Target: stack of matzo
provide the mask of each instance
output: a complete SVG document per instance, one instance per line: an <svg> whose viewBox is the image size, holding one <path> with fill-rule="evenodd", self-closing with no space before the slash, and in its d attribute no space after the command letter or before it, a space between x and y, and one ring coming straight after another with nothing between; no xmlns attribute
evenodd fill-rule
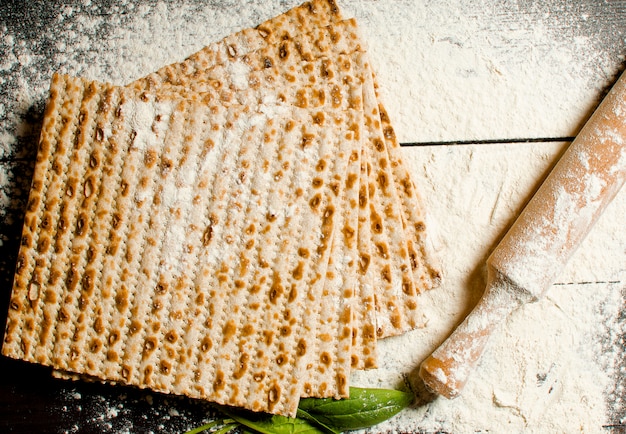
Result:
<svg viewBox="0 0 626 434"><path fill-rule="evenodd" d="M403 163L393 130L378 98L375 80L354 20L342 20L336 4L330 0L313 0L257 27L239 32L198 52L180 64L171 65L124 88L58 75L52 78L16 273L3 349L4 355L52 366L56 372L139 386L267 412L294 415L301 396L347 397L350 370L376 367L376 339L404 332L420 324L419 293L436 285L440 274L428 252L422 210L415 188Z"/></svg>

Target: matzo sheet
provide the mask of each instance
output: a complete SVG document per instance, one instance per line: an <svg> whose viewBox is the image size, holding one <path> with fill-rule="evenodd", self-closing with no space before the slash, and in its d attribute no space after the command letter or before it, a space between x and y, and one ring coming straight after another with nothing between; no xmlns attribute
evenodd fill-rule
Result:
<svg viewBox="0 0 626 434"><path fill-rule="evenodd" d="M52 203L74 214L65 216L68 223L50 225L50 238L60 240L58 246L37 244L23 246L3 349L5 355L49 365L57 369L171 393L176 393L272 413L295 414L301 388L292 372L299 358L307 356L308 343L300 344L304 308L311 283L301 277L315 275L316 260L330 248L320 230L329 238L336 228L328 220L328 206L342 207L330 186L333 179L345 177L351 152L361 148L346 125L363 122L360 110L328 111L333 128L332 142L318 142L325 129L311 121L315 113L292 106L212 107L185 100L168 100L149 95L136 96L121 89L64 76L54 76L48 113L60 125L43 130L42 142L52 141L57 151L37 167L35 178L60 177L54 190L33 189L32 197L40 200L30 208L27 219L40 221ZM112 189L111 201L98 202L100 189L74 174L99 169L102 185ZM117 105L97 104L107 92L114 92ZM310 170L322 160L334 161L326 171ZM311 237L297 238L293 232L309 226ZM244 162L258 160L262 170L250 171ZM273 125L270 121L276 109L286 111ZM207 200L204 216L192 205ZM262 298L248 297L247 288L255 288ZM314 271L295 272L302 261ZM111 166L118 151L124 164ZM304 133L292 125L313 125ZM258 221L258 227L249 230L248 221ZM241 187L240 194L233 194L232 185ZM50 276L53 269L61 270L57 277ZM245 242L246 227L252 237ZM203 169L189 171L190 164ZM101 207L111 212L97 214ZM249 324L246 318L260 318ZM311 254L303 261L304 250ZM246 183L242 173L252 178Z"/></svg>
<svg viewBox="0 0 626 434"><path fill-rule="evenodd" d="M241 95L240 90L258 86L259 92L254 98L264 100L276 98L276 93L291 86L283 81L262 78L259 72L267 69L287 71L293 70L299 62L312 58L337 60L338 56L360 52L359 67L363 83L366 124L370 134L370 175L374 177L369 184L371 233L373 238L368 250L375 253L370 258L373 268L378 271L370 276L376 279L376 333L380 338L401 333L425 323L418 301L419 293L438 285L440 278L439 265L429 248L423 209L418 193L402 160L393 129L375 89L377 87L355 19L339 20L340 14L333 15L326 27L318 26L319 22L304 21L289 12L260 25L257 29L246 29L200 51L179 64L169 65L158 72L132 84L140 88L153 86L159 82L159 88L177 92L185 92L189 89L212 94L212 98L236 99L249 97ZM301 88L301 102L315 100L315 93ZM386 162L388 166L380 167L381 162Z"/></svg>
<svg viewBox="0 0 626 434"><path fill-rule="evenodd" d="M56 369L192 396L206 396L215 401L283 414L295 411L298 396L346 396L349 370L376 366L376 338L390 336L420 325L419 292L436 284L440 274L423 239L425 228L419 198L403 164L391 125L377 94L376 83L354 20L344 20L332 0L307 3L257 27L239 32L198 52L182 63L169 66L129 86L130 91L92 83L79 102L74 88L66 105L80 104L77 118L82 125L75 143L86 144L90 137L115 145L90 155L80 150L70 156L61 153L50 163L50 191L71 190L85 176L84 199L72 194L66 202L49 199L46 210L60 209L61 236L55 239L55 251L68 252L69 269L50 254L48 233L25 230L26 238L44 253L37 259L27 293L34 308L9 326L24 331L20 345L44 364L51 348L67 352L69 361L59 357L51 363ZM261 238L247 221L278 220L274 211L264 215L258 209L264 201L278 209L297 184L307 184L307 165L298 168L293 143L311 143L310 132L276 131L271 122L292 121L299 126L318 122L321 112L343 126L324 130L326 144L345 132L355 158L339 159L343 166L327 184L335 197L328 193L319 202L334 215L321 246L313 234L321 224L296 211L281 221L287 228L268 228ZM268 305L267 313L258 314L263 292L241 290L255 287L255 281L272 281L275 289L294 288L308 280L308 300L293 298L288 309ZM298 240L321 254L314 266L293 254L293 242L274 243L275 239ZM265 123L263 138L279 148L256 149L251 143L261 140L259 129L244 137L241 130L250 122ZM206 313L196 306L194 313L213 334L204 336L185 316L196 302L210 300ZM261 167L283 170L274 171L276 190L267 190L268 180L248 175ZM87 287L86 295L54 297L63 285ZM210 124L237 132L209 139L213 145L195 143L213 134ZM211 254L193 255L217 234L228 241L212 246ZM292 337L295 322L304 315L319 320L295 326L311 343ZM72 137L74 125L45 125L66 139ZM55 224L55 213L29 216L30 229L39 221ZM115 199L88 199L94 191L109 191ZM38 308L38 295L47 289L52 302ZM131 121L110 108L116 104L134 114ZM205 353L195 358L189 348L200 340ZM113 303L98 303L97 299L112 297L109 285L119 289ZM250 107L266 115L265 121L251 121ZM105 341L96 335L103 335L107 320L116 327ZM133 293L132 288L145 283L156 292ZM56 337L50 323L56 312L61 319ZM66 157L73 162L66 174L58 169ZM150 148L159 132L164 140L159 150ZM209 156L216 142L223 147L219 158ZM263 258L254 244L262 244L273 265ZM101 159L116 161L115 169L100 165ZM148 204L153 204L170 212L153 213ZM195 276L185 271L194 267L204 271ZM237 163L247 161L246 170L237 172ZM256 152L267 153L262 167ZM212 186L211 195L194 194ZM75 224L76 234L65 230L67 224ZM296 348L296 357L285 352L284 348ZM350 188L336 188L352 178ZM215 288L208 296L197 289ZM90 214L109 217L90 221ZM271 373L265 383L258 373ZM55 282L52 290L40 282ZM106 361L98 354L106 346ZM129 127L136 136L124 137ZM240 323L249 319L245 333ZM331 156L341 144L333 143ZM255 306L252 312L238 306ZM251 360L253 350L261 357ZM103 278L105 286L93 283ZM185 291L195 286L195 295Z"/></svg>

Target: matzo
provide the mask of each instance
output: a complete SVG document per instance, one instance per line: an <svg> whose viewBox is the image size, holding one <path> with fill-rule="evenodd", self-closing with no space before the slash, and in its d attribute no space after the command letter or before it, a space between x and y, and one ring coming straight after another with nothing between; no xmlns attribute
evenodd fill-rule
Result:
<svg viewBox="0 0 626 434"><path fill-rule="evenodd" d="M424 322L416 300L419 292L437 285L440 274L437 264L427 246L422 208L417 192L399 155L397 143L384 108L375 94L369 98L375 86L369 64L362 60L362 69L368 118L373 117L368 126L378 138L371 140L375 146L370 163L374 178L370 184L374 221L373 244L369 250L379 254L371 258L373 268L383 272L374 274L378 281L377 288L387 288L376 293L377 319L377 334L380 338L406 331ZM364 50L364 44L359 36L355 20L336 21L331 19L328 27L322 28L290 18L296 14L286 13L278 19L272 19L255 29L248 29L192 56L183 63L169 66L158 73L162 89L180 89L181 83L198 91L205 91L209 85L221 87L222 82L215 78L225 76L224 65L230 63L245 65L239 72L251 71L269 67L287 70L302 59L330 56L335 57L341 54ZM245 86L259 82L252 71L247 80L239 76L233 85ZM269 95L285 87L271 83L264 88ZM135 86L146 85L149 80L135 82ZM277 42L271 38L277 34L283 37ZM388 167L378 167L381 161L387 161ZM382 153L385 159L372 158ZM381 193L381 182L387 185ZM221 57L207 54L224 53ZM388 223L384 229L379 223ZM242 42L254 39L255 43ZM387 217L381 220L384 211ZM299 47L295 51L288 47ZM298 26L303 28L299 33Z"/></svg>
<svg viewBox="0 0 626 434"><path fill-rule="evenodd" d="M328 95L306 86L298 87L302 81L298 62L306 59L320 58L328 52L328 41L348 52L360 50L360 41L353 31L357 26L354 20L338 21L338 13L326 21L334 21L332 26L320 27L317 19L310 20L311 15L294 13L296 11L310 11L309 7L303 5L261 25L256 29L247 29L210 46L191 56L183 63L168 66L146 78L132 84L135 89L150 89L180 93L197 92L229 102L235 100L245 104L240 98L249 98L250 92L241 92L251 87L259 91L251 98L261 101L277 99L282 102L286 99L285 92L296 92L295 104L301 106L333 104L345 87L343 82L338 83L337 90ZM373 285L371 281L363 282L365 278L372 279L372 273L366 272L360 276L363 292L368 292L359 303L349 303L356 317L351 320L358 322L351 326L355 350L349 360L342 355L349 352L345 346L335 345L332 351L321 351L332 355L324 358L351 364L356 368L375 366L375 338L371 332L375 327L372 298ZM344 342L348 337L335 309L322 308L318 305L317 317L322 311L329 316L322 323L327 325L319 332L317 342L334 343L335 339L329 340L329 324L338 324L341 329L333 331L332 335L340 333ZM314 394L325 396L341 396L337 391L338 385L327 387L327 382L319 379L314 382L304 382L304 395L308 396L313 388L318 389ZM310 71L319 71L323 74L336 74L325 60L305 73L314 84L315 75ZM275 70L286 71L287 81L281 74L274 78ZM359 256L353 246L352 257ZM361 236L361 249L366 248ZM340 379L345 376L325 375ZM361 296L362 292L356 289L356 295ZM322 386L323 394L315 385ZM340 248L338 243L332 250ZM341 252L333 252L332 257Z"/></svg>
<svg viewBox="0 0 626 434"><path fill-rule="evenodd" d="M301 106L329 106L343 103L341 94L346 92L343 80L350 77L340 77L339 72L346 68L339 61L336 65L328 60L319 61L301 66L296 60L288 63L277 55L270 63L277 63L280 58L283 65L290 65L286 68L263 68L259 71L251 71L245 79L232 80L229 73L232 68L218 67L200 72L194 69L196 76L201 75L204 81L184 82L194 89L216 94L225 101L248 99L245 101L266 100L265 95L279 95L282 102L295 104ZM374 328L374 316L359 315L358 323L351 327L357 342L367 342L369 348L357 350L350 360L343 355L351 352L344 346L335 344L335 338L328 339L340 332L344 342L350 338L350 333L345 333L345 326L339 320L340 311L328 308L327 303L322 304L318 303L316 317L323 311L326 316L321 323L326 325L319 332L315 342L326 342L332 346L320 351L326 355L323 360L341 361L344 366L352 363L354 367L365 366L373 367L375 363L375 339L371 339L372 333L368 331ZM314 381L304 381L304 395L341 396L337 388L346 389L345 384L329 386L327 381L315 371L311 371L318 379ZM315 80L301 80L301 76L314 78L318 71L331 78L336 77L337 83L336 90L327 96L309 84ZM257 55L267 60L273 53L263 52L261 53L247 53L246 64L253 63ZM351 303L352 309L363 308L371 311L373 304L367 301L363 303ZM253 88L258 92L245 92L248 83L258 84ZM345 375L329 375L325 373L326 378L336 378L341 382ZM179 84L173 85L162 85L167 90L180 88ZM366 332L361 331L361 318L370 322L364 326ZM170 74L167 79L179 83L181 79ZM357 257L355 246L349 256ZM348 64L347 73L351 70L350 59L345 59ZM338 324L341 330L331 330L334 324ZM359 105L362 98L360 90L358 95ZM340 252L333 252L332 257L336 254L346 255ZM305 87L296 87L304 81ZM368 286L370 292L373 287L370 282ZM337 244L333 249L338 249L341 244ZM354 26L354 22L349 22L349 26ZM278 75L276 71L286 71ZM240 66L239 71L245 70ZM298 44L303 47L304 42Z"/></svg>
<svg viewBox="0 0 626 434"><path fill-rule="evenodd" d="M315 270L316 255L327 255L330 246L318 235L294 241L293 232L306 225L326 231L327 239L335 232L327 211L337 201L330 185L335 176L345 177L349 158L337 159L338 154L349 156L359 147L346 125L362 122L360 110L328 111L335 133L330 142L319 143L312 112L291 106L211 107L184 100L168 100L145 94L139 98L113 87L55 75L47 116L56 119L58 129L45 128L41 143L55 142L56 151L51 163L38 165L36 177L60 176L53 193L35 189L28 220L41 219L52 203L65 210L68 202L80 204L74 217L61 215L72 223L51 225L51 237L62 239L65 255L48 248L23 246L21 259L33 258L18 268L3 352L7 355L106 380L192 396L273 413L294 414L299 398L300 386L287 368L306 355L307 346L297 342L303 319L301 313L310 283L297 274L304 249L312 253L305 265ZM100 170L102 187L89 184L86 177L74 184L75 173ZM253 245L237 239L241 228L262 234ZM307 169L323 159L335 162L326 172ZM246 310L264 312L258 324L248 324L244 318L253 317ZM237 214L248 210L250 219L259 226L251 230ZM233 183L251 195L245 200L229 191ZM302 129L291 129L289 122L312 126L304 139ZM262 169L251 173L245 165L258 158ZM269 110L284 110L284 115L273 125ZM227 317L223 305L238 306L242 310ZM108 91L115 95L107 101L117 105L97 104ZM204 216L193 205L207 199ZM111 166L118 153L124 161L120 168ZM101 195L99 189L112 188L111 200ZM46 274L57 266L62 271L54 279ZM252 289L263 296L257 300L244 292ZM280 346L272 337L277 331L283 334ZM233 336L250 338L232 345ZM316 276L320 271L304 271L303 276ZM312 175L324 181L317 189ZM31 289L34 283L42 287L36 295ZM62 265L66 257L72 258L70 265ZM190 164L204 169L189 171ZM241 173L251 176L248 185ZM277 245L269 239L283 239ZM304 187L292 188L294 181Z"/></svg>
<svg viewBox="0 0 626 434"><path fill-rule="evenodd" d="M249 70L244 80L233 80L227 67L215 68L205 74L200 95L213 95L207 99L220 98L224 104L232 101L249 102L268 100L266 95L280 93L279 101L283 104L290 104L302 107L336 107L348 105L361 111L362 93L358 79L351 77L352 61L347 57L336 62L328 60L319 60L302 64L298 62L291 62L288 68L264 68L259 71ZM326 364L341 365L342 374L337 373L327 374L328 368L320 367L321 374L316 370L309 370L317 379L303 382L304 395L344 397L347 393L347 378L353 359L359 360L358 366L365 358L362 353L367 352L368 366L374 366L374 339L362 340L362 336L371 336L360 331L361 314L356 320L360 323L352 326L345 323L345 318L358 307L372 308L372 304L354 303L345 298L345 307L341 298L329 296L337 292L337 288L329 289L333 285L352 285L342 280L339 274L336 279L322 280L329 301L317 300L315 316L323 326L318 332L318 338L314 342L323 343L319 349ZM357 267L357 245L352 245L350 253L343 253L345 241L334 243L331 255L351 258L350 267ZM360 341L368 342L369 349L360 349L354 357L349 357L353 333ZM314 85L316 75L323 71L324 78L334 84L330 93ZM352 227L356 239L357 214L352 217L339 214L340 218L350 218L354 221L346 226L344 233ZM353 192L350 202L356 205L358 196L358 176L355 176ZM346 288L342 293L360 295L357 288ZM345 191L339 180L333 182L338 191ZM373 329L373 318L370 314L366 319L370 321L366 329ZM178 85L164 85L164 90L179 89ZM324 112L320 112L316 122L323 122ZM249 88L245 83L261 83ZM362 129L363 125L356 125L357 133ZM248 53L248 61L252 62L254 57ZM358 171L359 163L355 159L355 166ZM329 97L316 98L321 94ZM178 82L178 77L169 78ZM329 383L328 378L336 379ZM196 83L197 90L200 83ZM302 374L308 375L308 371Z"/></svg>
<svg viewBox="0 0 626 434"><path fill-rule="evenodd" d="M344 375L325 375L336 380L339 384L334 384L321 375L316 382L303 380L303 387L311 392L313 388L318 395L321 386L324 395L333 396L341 396L347 394L347 384L345 379L350 365L350 358L346 356L350 351L345 342L350 340L350 324L344 324L338 320L345 316L339 302L343 299L335 295L340 288L334 288L331 292L325 277L325 273L321 271L320 276L316 276L310 294L315 294L315 287L320 284L324 289L325 297L316 296L312 305L316 312L310 312L318 318L322 309L327 317L324 318L325 329L318 332L323 339L331 344L331 348L324 352L329 356L324 356L324 360L341 361L343 367ZM326 99L321 101L313 99L309 102L316 110L313 121L317 128L325 127L327 137L324 142L330 143L336 133L334 126L337 121L327 114L332 112L319 105L323 103L326 107L332 104L342 109L352 108L361 112L362 91L356 80L352 79L354 83L351 87L352 97L343 91L341 100L337 102ZM347 197L355 209L358 201L358 170L360 161L360 153L355 151L356 158L352 158L353 173L352 177L345 177L346 182L350 181L353 185L348 189L344 188L342 177L338 177L329 184L335 195L341 194L339 201L342 205ZM327 92L329 87L334 88L341 85L343 79L349 78L350 68L343 68L342 76L338 72L340 68L324 60L324 68L329 73L324 87L320 78L315 89L322 93ZM357 215L347 216L337 206L337 215L339 219L345 218L353 221L347 225L339 224L342 231L338 236L349 234L356 238ZM305 76L313 71L318 71L322 65L321 60L300 65L300 69L293 71L297 76ZM237 92L239 102L243 100L251 102L257 101L257 89L249 89ZM282 103L288 106L297 105L301 98L297 92L285 92ZM275 71L267 71L263 71L277 83L281 80L286 83L289 81L282 75L277 75ZM341 332L344 345L334 344L336 338L328 339L337 333L337 323L342 328ZM297 122L293 122L294 127L300 131L308 141L315 136L303 130L304 126ZM351 123L347 126L352 134L358 134L363 127L361 123ZM342 256L356 258L356 246L352 246L350 254L346 254L338 251ZM336 157L330 152L324 166L334 164ZM323 185L323 180L320 178L315 180L318 188ZM332 249L347 244L344 242L339 243L335 242ZM311 322L310 329L315 334L315 322ZM272 118L280 117L280 111L272 114ZM343 285L342 280L333 280L338 286ZM256 186L255 190L264 191L264 186ZM198 100L205 101L204 93ZM226 178L222 177L219 182L227 182ZM353 261L350 266L355 267L357 262ZM355 294L358 292L353 288L350 292ZM308 234L310 230L305 230L301 233ZM222 100L220 104L231 104ZM305 371L302 375L307 375L309 371ZM322 107L322 111L317 110L317 107ZM316 343L318 339L310 339ZM359 306L358 302L351 305ZM272 241L272 235L267 239ZM236 264L234 258L231 263ZM319 170L328 170L326 167ZM247 179L243 176L240 180ZM296 187L302 188L302 184ZM251 172L253 167L248 168ZM214 88L209 86L208 90ZM274 161L271 157L269 161Z"/></svg>
<svg viewBox="0 0 626 434"><path fill-rule="evenodd" d="M44 130L58 128L60 154L38 165L34 180L48 175L53 198L46 198L46 213L27 215L24 251L37 243L38 255L25 291L17 275L15 311L23 307L17 301L27 294L32 310L11 317L8 327L14 337L23 332L19 344L8 340L7 351L63 370L264 411L293 415L299 396L346 396L350 369L375 366L375 338L400 333L418 324L417 294L439 278L419 233L425 231L415 189L401 160L391 125L376 93L376 85L354 20L343 20L335 2L318 0L302 5L253 29L246 29L204 49L181 64L170 65L124 90L68 78L66 108L78 118L77 152L65 152L76 122L44 122ZM60 209L55 251L70 261L67 267L49 249L50 231L36 232L38 218L47 229ZM311 178L311 155L304 159L296 147L316 149L326 178ZM311 198L323 212L316 216L306 211L305 194L315 191L326 191ZM321 115L335 126L311 132L300 126L320 126ZM34 188L30 204L35 211L44 189ZM80 295L64 293L63 286L86 288ZM70 356L50 360L50 352L61 349ZM74 191L82 178L86 179L82 197ZM90 137L104 147L89 152ZM71 192L66 200L57 200L61 188ZM271 302L275 297L287 298L287 306ZM53 85L48 112L55 106ZM39 298L45 291L48 301L40 307ZM65 173L62 168L67 159L73 162Z"/></svg>

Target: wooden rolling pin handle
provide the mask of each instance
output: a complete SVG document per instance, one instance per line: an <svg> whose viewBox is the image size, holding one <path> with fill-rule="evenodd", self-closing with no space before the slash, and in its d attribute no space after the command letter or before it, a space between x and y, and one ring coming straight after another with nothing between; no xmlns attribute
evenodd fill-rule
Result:
<svg viewBox="0 0 626 434"><path fill-rule="evenodd" d="M557 277L571 256L605 209L626 181L626 73L618 80L510 229L487 260L488 274L487 288L480 302L461 325L452 334L420 367L420 375L427 386L435 392L450 398L457 396L465 384L470 373L474 369L494 327L522 303L541 298Z"/></svg>
<svg viewBox="0 0 626 434"><path fill-rule="evenodd" d="M488 267L488 277L486 289L481 299L472 311L445 342L421 364L419 373L426 386L434 392L447 398L455 398L463 388L471 371L475 368L494 328L505 319L514 310L522 304L532 300L533 296L525 290L517 287L493 267Z"/></svg>

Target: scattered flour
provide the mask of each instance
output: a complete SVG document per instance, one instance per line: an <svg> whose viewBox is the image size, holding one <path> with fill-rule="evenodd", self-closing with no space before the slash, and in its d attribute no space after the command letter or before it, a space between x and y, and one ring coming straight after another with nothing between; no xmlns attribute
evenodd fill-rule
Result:
<svg viewBox="0 0 626 434"><path fill-rule="evenodd" d="M624 418L623 392L615 382L623 373L624 351L620 343L626 329L622 312L626 293L626 271L623 265L626 253L626 240L619 238L622 216L626 209L626 191L621 191L576 253L544 299L521 307L497 327L477 368L471 376L461 396L453 400L438 398L425 401L380 429L400 428L406 431L460 433L487 432L535 433L558 432L606 433L602 426ZM381 342L379 352L383 366L375 371L355 374L353 380L358 384L392 387L408 383L419 390L417 367L446 337L475 304L485 287L486 258L551 166L561 154L566 143L547 144L483 145L405 149L407 158L416 173L426 174L418 182L433 218L439 225L439 250L446 274L442 290L428 295L425 300L429 321L426 328Z"/></svg>
<svg viewBox="0 0 626 434"><path fill-rule="evenodd" d="M604 2L497 2L486 0L467 2L446 0L437 2L404 0L384 2L370 0L356 3L344 2L361 24L391 117L401 142L419 142L536 137L565 137L574 135L589 115L603 89L612 82L623 59L626 33L618 26L609 34L601 23L615 12Z"/></svg>
<svg viewBox="0 0 626 434"><path fill-rule="evenodd" d="M344 0L339 3L359 20L369 46L387 106L401 142L422 142L570 136L576 133L623 60L624 31L595 25L613 11L610 3L532 2L392 1ZM462 396L453 401L437 398L411 409L376 430L466 433L483 432L604 432L603 423L626 423L624 381L616 383L615 378L625 378L622 348L626 325L624 300L626 296L625 243L622 218L626 211L626 192L621 192L544 300L522 307L501 324ZM44 27L33 20L31 28L0 23L0 93L7 96L0 99L0 219L11 219L24 206L26 186L13 175L24 172L15 161L32 158L50 75L54 70L122 85L184 57L232 32L260 22L300 3L296 0L222 2L215 0L202 1L94 2L87 0L58 8L39 1L38 12L47 16ZM475 304L485 285L483 265L489 253L564 148L564 143L417 147L404 149L438 232L437 239L446 272L444 288L424 297L429 319L427 327L380 343L381 369L353 375L357 385L396 387L408 384L417 387L417 367ZM131 432L139 427L121 423L137 402L108 398L84 406L85 395L71 390L68 396L84 410L101 431ZM180 404L174 410L161 412L155 423L161 431L171 418L186 414ZM155 416L151 394L144 399Z"/></svg>

